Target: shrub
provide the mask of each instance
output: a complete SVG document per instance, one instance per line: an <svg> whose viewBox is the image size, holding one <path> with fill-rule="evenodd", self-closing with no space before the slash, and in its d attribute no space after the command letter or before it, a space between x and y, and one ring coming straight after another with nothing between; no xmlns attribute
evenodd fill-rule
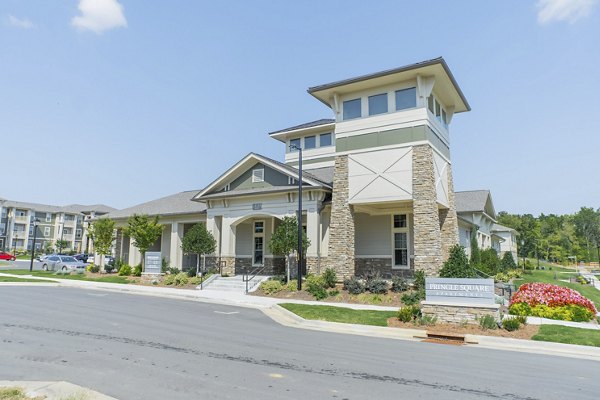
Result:
<svg viewBox="0 0 600 400"><path fill-rule="evenodd" d="M346 290L351 294L357 295L363 293L365 290L365 286L362 281L361 281L355 277L351 277L344 280L343 285L344 290Z"/></svg>
<svg viewBox="0 0 600 400"><path fill-rule="evenodd" d="M194 268L189 268L186 272L188 276L188 277L193 278L191 277L196 277L197 273L196 275L196 269Z"/></svg>
<svg viewBox="0 0 600 400"><path fill-rule="evenodd" d="M392 278L392 280L391 291L397 293L407 291L409 287L407 280L405 278L398 276L396 276Z"/></svg>
<svg viewBox="0 0 600 400"><path fill-rule="evenodd" d="M496 250L492 248L487 248L489 249L481 250L481 264L484 270L489 271L489 275L493 275L501 269L501 263Z"/></svg>
<svg viewBox="0 0 600 400"><path fill-rule="evenodd" d="M260 288L264 293L268 295L273 294L279 292L283 290L283 286L281 282L278 280L267 280L269 281L262 282L260 286Z"/></svg>
<svg viewBox="0 0 600 400"><path fill-rule="evenodd" d="M339 295L340 291L336 289L332 289L327 292L328 296L331 297Z"/></svg>
<svg viewBox="0 0 600 400"><path fill-rule="evenodd" d="M366 282L366 289L370 292L374 294L386 294L388 289L388 285L386 281L385 280L381 278L376 276Z"/></svg>
<svg viewBox="0 0 600 400"><path fill-rule="evenodd" d="M173 285L175 282L175 275L169 274L170 275L166 275L163 281L164 284L167 285Z"/></svg>
<svg viewBox="0 0 600 400"><path fill-rule="evenodd" d="M134 267L133 274L135 276L140 277L142 273L142 266L143 265L139 264Z"/></svg>
<svg viewBox="0 0 600 400"><path fill-rule="evenodd" d="M421 315L415 319L415 323L418 325L425 326L432 326L436 324L437 322L437 317L432 315Z"/></svg>
<svg viewBox="0 0 600 400"><path fill-rule="evenodd" d="M118 271L118 275L121 276L127 276L131 275L132 271L131 266L130 266L127 264L123 264Z"/></svg>
<svg viewBox="0 0 600 400"><path fill-rule="evenodd" d="M337 280L337 276L335 270L332 268L327 268L324 272L322 276L326 287L329 288L335 288Z"/></svg>
<svg viewBox="0 0 600 400"><path fill-rule="evenodd" d="M189 278L186 272L180 272L175 275L174 276L174 285L179 286L183 286L189 283Z"/></svg>
<svg viewBox="0 0 600 400"><path fill-rule="evenodd" d="M495 275L494 276L494 281L497 282L508 282L510 279L508 274L500 272Z"/></svg>
<svg viewBox="0 0 600 400"><path fill-rule="evenodd" d="M419 307L415 305L411 305L409 306L405 306L400 309L398 315L398 319L403 322L409 322L414 321L421 316L421 311Z"/></svg>
<svg viewBox="0 0 600 400"><path fill-rule="evenodd" d="M502 321L502 327L508 331L514 331L519 329L521 325L521 323L519 319L515 317L510 317L512 318L507 318Z"/></svg>
<svg viewBox="0 0 600 400"><path fill-rule="evenodd" d="M511 270L513 270L517 268L512 252L507 251L509 252L505 252L503 256L500 264L500 268L504 271Z"/></svg>
<svg viewBox="0 0 600 400"><path fill-rule="evenodd" d="M290 292L295 292L297 291L297 287L298 281L296 280L291 280L286 284L284 285L284 289Z"/></svg>
<svg viewBox="0 0 600 400"><path fill-rule="evenodd" d="M115 271L115 269L114 265L109 264L105 264L104 269L106 272L107 273L111 273L114 269Z"/></svg>
<svg viewBox="0 0 600 400"><path fill-rule="evenodd" d="M100 270L100 266L94 264L90 264L87 268L88 271L92 273L98 273Z"/></svg>
<svg viewBox="0 0 600 400"><path fill-rule="evenodd" d="M194 277L189 277L189 279L188 283L194 285L199 285L201 283L202 279L201 277L193 276Z"/></svg>
<svg viewBox="0 0 600 400"><path fill-rule="evenodd" d="M527 325L527 316L519 315L517 315L512 318L518 319L517 320L523 325Z"/></svg>
<svg viewBox="0 0 600 400"><path fill-rule="evenodd" d="M425 272L422 270L418 270L414 272L414 277L413 286L416 291L425 290Z"/></svg>
<svg viewBox="0 0 600 400"><path fill-rule="evenodd" d="M424 291L419 290L417 291L412 291L414 292L404 294L401 298L402 303L405 305L414 305L419 303L424 297Z"/></svg>
<svg viewBox="0 0 600 400"><path fill-rule="evenodd" d="M328 294L326 288L326 283L324 277L315 275L309 275L306 280L306 291L314 296L316 300L321 300L327 298Z"/></svg>
<svg viewBox="0 0 600 400"><path fill-rule="evenodd" d="M589 300L574 290L564 287L550 284L538 283L529 283L521 286L512 298L510 303L509 310L511 314L524 315L532 315L546 318L583 321L587 321L591 320L597 311L594 304ZM525 306L516 306L519 304L527 304L530 308L530 314L524 314Z"/></svg>
<svg viewBox="0 0 600 400"><path fill-rule="evenodd" d="M469 262L464 249L461 245L457 244L451 248L448 260L444 263L442 268L439 272L439 277L450 278L471 278L475 276L474 271Z"/></svg>
<svg viewBox="0 0 600 400"><path fill-rule="evenodd" d="M482 329L487 330L492 330L497 329L498 325L495 319L492 315L486 315L479 318L479 324Z"/></svg>

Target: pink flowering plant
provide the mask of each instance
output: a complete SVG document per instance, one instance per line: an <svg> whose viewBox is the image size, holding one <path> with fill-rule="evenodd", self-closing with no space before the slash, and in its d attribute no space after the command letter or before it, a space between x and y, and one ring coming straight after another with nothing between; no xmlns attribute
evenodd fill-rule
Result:
<svg viewBox="0 0 600 400"><path fill-rule="evenodd" d="M576 321L588 321L594 318L597 312L596 308L592 301L586 298L576 291L568 288L550 284L540 283L529 283L521 286L512 298L510 303L509 310L511 314L537 316L545 318Z"/></svg>

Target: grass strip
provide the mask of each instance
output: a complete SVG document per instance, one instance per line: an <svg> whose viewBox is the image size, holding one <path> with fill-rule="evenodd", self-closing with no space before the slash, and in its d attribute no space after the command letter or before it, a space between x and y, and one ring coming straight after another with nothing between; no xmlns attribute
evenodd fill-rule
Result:
<svg viewBox="0 0 600 400"><path fill-rule="evenodd" d="M290 303L279 304L284 308L306 319L345 323L379 326L387 326L387 320L388 318L397 316L397 312L393 311L357 310L348 308L322 305L310 305Z"/></svg>
<svg viewBox="0 0 600 400"><path fill-rule="evenodd" d="M55 272L49 271L33 271L31 272L27 270L1 270L0 268L0 272L9 274L18 275L30 275L38 277L48 278L65 279L87 281L100 282L111 283L126 284L131 282L127 277L115 275L111 275L99 277L90 277L85 274L55 275Z"/></svg>
<svg viewBox="0 0 600 400"><path fill-rule="evenodd" d="M12 277L0 276L0 283L7 282L30 282L39 283L37 282L44 283L56 283L55 281L42 279L34 279L22 278Z"/></svg>
<svg viewBox="0 0 600 400"><path fill-rule="evenodd" d="M570 344L600 347L600 330L596 330L570 327L555 325L542 325L538 333L532 337L532 340Z"/></svg>

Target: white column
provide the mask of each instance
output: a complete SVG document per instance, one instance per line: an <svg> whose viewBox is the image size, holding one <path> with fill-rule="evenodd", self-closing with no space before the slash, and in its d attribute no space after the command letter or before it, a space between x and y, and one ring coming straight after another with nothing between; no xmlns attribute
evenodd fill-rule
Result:
<svg viewBox="0 0 600 400"><path fill-rule="evenodd" d="M181 242L183 234L183 224L179 224L178 222L174 222L171 224L170 243L170 266L172 267L182 269L182 257Z"/></svg>
<svg viewBox="0 0 600 400"><path fill-rule="evenodd" d="M307 210L307 236L310 242L310 245L307 251L306 257L317 257L319 253L320 244L319 229L320 221L320 217L318 211L315 207L312 207Z"/></svg>
<svg viewBox="0 0 600 400"><path fill-rule="evenodd" d="M232 226L233 219L225 217L224 216L222 220L222 224L221 251L221 257L235 257L235 226Z"/></svg>
<svg viewBox="0 0 600 400"><path fill-rule="evenodd" d="M128 264L132 267L141 263L141 254L138 249L138 248L133 245L133 240L130 240L129 249L129 260Z"/></svg>
<svg viewBox="0 0 600 400"><path fill-rule="evenodd" d="M215 251L216 255L220 254L221 238L221 233L216 219L221 217L215 216L211 216L213 217L207 217L206 224L206 228L208 232L212 234L217 244Z"/></svg>

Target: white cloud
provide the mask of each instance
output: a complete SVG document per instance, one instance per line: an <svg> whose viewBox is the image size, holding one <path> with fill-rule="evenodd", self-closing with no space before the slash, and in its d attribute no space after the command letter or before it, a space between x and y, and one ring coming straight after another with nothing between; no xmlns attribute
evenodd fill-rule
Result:
<svg viewBox="0 0 600 400"><path fill-rule="evenodd" d="M75 17L71 20L71 24L81 30L90 30L99 34L106 30L127 26L127 21L124 15L123 6L116 0L79 0L78 8L81 14Z"/></svg>
<svg viewBox="0 0 600 400"><path fill-rule="evenodd" d="M26 18L19 18L9 14L8 18L8 22L11 26L23 29L30 29L35 27L35 26L32 21Z"/></svg>
<svg viewBox="0 0 600 400"><path fill-rule="evenodd" d="M545 24L557 21L567 21L572 24L581 18L588 16L591 12L597 1L598 0L538 0L537 4L538 12L538 22L541 24Z"/></svg>

